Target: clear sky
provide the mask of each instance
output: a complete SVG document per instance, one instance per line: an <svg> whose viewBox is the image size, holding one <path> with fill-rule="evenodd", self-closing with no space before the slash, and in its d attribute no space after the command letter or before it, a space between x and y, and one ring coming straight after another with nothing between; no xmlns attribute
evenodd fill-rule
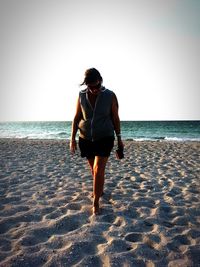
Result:
<svg viewBox="0 0 200 267"><path fill-rule="evenodd" d="M200 120L200 92L200 0L97 0L0 0L0 121L49 120L72 120L75 109L75 103L80 89L79 84L83 79L85 69L95 67L100 71L103 77L105 86L115 92L118 98L120 107L120 119L125 120L178 120L185 119Z"/></svg>

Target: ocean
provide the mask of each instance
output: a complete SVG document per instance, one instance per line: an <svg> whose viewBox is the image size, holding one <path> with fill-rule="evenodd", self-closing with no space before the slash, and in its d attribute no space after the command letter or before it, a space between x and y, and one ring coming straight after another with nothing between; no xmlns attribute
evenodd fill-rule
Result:
<svg viewBox="0 0 200 267"><path fill-rule="evenodd" d="M134 140L138 141L149 140L160 141L164 140L173 141L200 141L200 121L121 121L121 128L122 136L123 140ZM67 121L57 121L49 122L45 121L39 122L0 122L0 138L14 138L37 139L70 139L71 127L71 122Z"/></svg>

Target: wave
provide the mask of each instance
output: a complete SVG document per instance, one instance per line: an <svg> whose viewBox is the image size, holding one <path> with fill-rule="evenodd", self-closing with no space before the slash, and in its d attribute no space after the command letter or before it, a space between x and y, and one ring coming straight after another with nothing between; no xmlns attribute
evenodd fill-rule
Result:
<svg viewBox="0 0 200 267"><path fill-rule="evenodd" d="M57 135L61 136L62 134L62 136L65 135L66 137L66 132L58 132Z"/></svg>
<svg viewBox="0 0 200 267"><path fill-rule="evenodd" d="M189 142L187 141L196 142L200 142L200 138L186 138L182 137L184 138L176 137L138 137L134 138L126 138L123 140L128 141L134 141L138 142L147 141L155 141L159 142L163 141L178 142Z"/></svg>
<svg viewBox="0 0 200 267"><path fill-rule="evenodd" d="M18 133L6 135L0 135L0 138L13 139L11 138L22 139L53 139L62 140L62 139L66 140L70 140L70 136L66 136L68 135L64 132L61 132L57 133L39 133L35 134L31 133L27 134L22 134ZM146 136L140 137L128 137L122 136L122 139L125 141L134 141L138 142L147 141L162 142L166 141L175 142L186 142L191 141L195 142L200 142L200 138L198 137L162 137L164 136L156 137L144 137Z"/></svg>
<svg viewBox="0 0 200 267"><path fill-rule="evenodd" d="M185 137L187 138L183 137L184 138L176 137L165 137L165 140L168 141L182 142L189 141L195 141L199 142L200 140L200 138L193 138Z"/></svg>

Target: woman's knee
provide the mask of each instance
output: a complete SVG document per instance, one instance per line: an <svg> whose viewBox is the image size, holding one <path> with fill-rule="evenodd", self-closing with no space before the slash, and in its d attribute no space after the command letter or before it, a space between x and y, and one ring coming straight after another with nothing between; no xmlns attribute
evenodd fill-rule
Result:
<svg viewBox="0 0 200 267"><path fill-rule="evenodd" d="M104 173L103 166L99 165L100 164L95 164L93 168L93 171L94 175L100 175Z"/></svg>
<svg viewBox="0 0 200 267"><path fill-rule="evenodd" d="M108 158L97 158L94 163L93 169L94 173L94 174L99 175L104 175L106 165L107 159Z"/></svg>

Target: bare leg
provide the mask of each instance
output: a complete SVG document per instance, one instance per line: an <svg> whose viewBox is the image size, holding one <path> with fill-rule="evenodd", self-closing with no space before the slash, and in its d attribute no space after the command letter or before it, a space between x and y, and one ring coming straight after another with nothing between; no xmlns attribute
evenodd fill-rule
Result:
<svg viewBox="0 0 200 267"><path fill-rule="evenodd" d="M93 179L94 177L94 168L93 170L94 166L94 161L95 159L94 158L90 158L89 160L88 158L88 163L90 167L92 175ZM94 197L94 193L93 194L92 192L91 197ZM101 196L104 194L103 191L102 192Z"/></svg>
<svg viewBox="0 0 200 267"><path fill-rule="evenodd" d="M94 175L92 176L94 177L93 182L93 192L94 196L93 207L93 212L94 214L98 214L99 212L99 199L103 192L104 183L104 179L105 169L108 158L109 157L102 157L96 156L94 161L93 170Z"/></svg>
<svg viewBox="0 0 200 267"><path fill-rule="evenodd" d="M93 178L94 176L94 170L93 172L94 160L96 159L92 158L89 158L88 161L88 163L90 167L92 175Z"/></svg>

